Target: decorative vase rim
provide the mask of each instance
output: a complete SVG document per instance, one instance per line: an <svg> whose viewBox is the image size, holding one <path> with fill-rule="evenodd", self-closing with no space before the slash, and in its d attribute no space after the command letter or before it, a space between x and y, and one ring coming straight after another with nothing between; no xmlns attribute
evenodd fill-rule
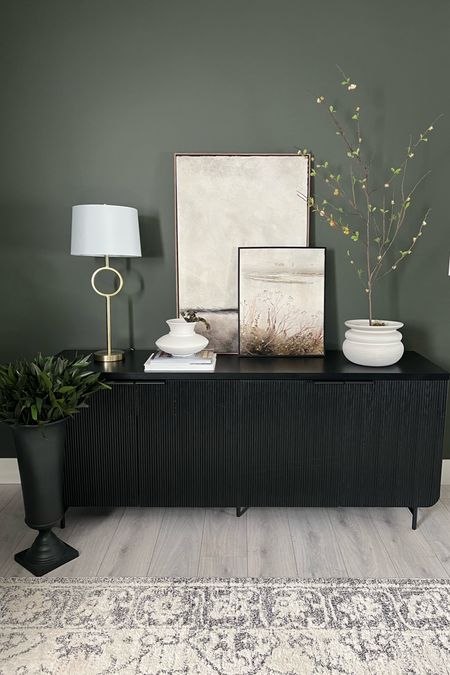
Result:
<svg viewBox="0 0 450 675"><path fill-rule="evenodd" d="M181 318L175 318L166 320L166 323L170 326L171 324L182 325L196 325L194 324L198 322L189 322L184 319L185 318L179 317Z"/></svg>
<svg viewBox="0 0 450 675"><path fill-rule="evenodd" d="M30 424L8 423L4 422L8 426L13 429L25 428L32 429L41 429L44 427L48 427L67 422L70 415L68 415L63 418L59 420L56 420L52 422L43 422L40 424Z"/></svg>
<svg viewBox="0 0 450 675"><path fill-rule="evenodd" d="M369 325L369 319L356 319L345 321L345 325L350 328L358 330L367 330L377 332L383 332L394 329L395 330L403 327L404 323L397 321L385 320L379 319L375 319L376 323L377 322L383 323L385 325Z"/></svg>

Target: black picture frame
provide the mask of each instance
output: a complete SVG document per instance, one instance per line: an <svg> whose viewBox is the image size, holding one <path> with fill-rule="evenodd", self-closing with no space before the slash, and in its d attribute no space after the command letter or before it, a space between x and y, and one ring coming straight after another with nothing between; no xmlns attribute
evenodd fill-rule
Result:
<svg viewBox="0 0 450 675"><path fill-rule="evenodd" d="M242 358L323 358L325 355L325 326L326 304L326 247L296 246L243 246L238 248L238 355ZM241 251L248 250L273 250L318 250L323 251L323 322L322 337L323 349L320 354L300 354L296 355L276 354L261 354L243 353L241 346L241 255Z"/></svg>

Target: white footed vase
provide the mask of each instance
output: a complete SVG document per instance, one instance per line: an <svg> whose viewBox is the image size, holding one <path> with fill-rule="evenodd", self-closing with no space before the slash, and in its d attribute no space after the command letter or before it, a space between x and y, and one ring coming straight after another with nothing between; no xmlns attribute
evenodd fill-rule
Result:
<svg viewBox="0 0 450 675"><path fill-rule="evenodd" d="M403 322L375 320L376 325L369 325L369 320L365 319L345 321L345 325L350 329L345 332L345 340L343 344L343 353L348 360L359 365L377 367L392 365L400 360L404 352L404 347L399 329L403 327Z"/></svg>
<svg viewBox="0 0 450 675"><path fill-rule="evenodd" d="M157 340L155 344L159 350L180 357L186 357L191 356L204 349L208 344L209 340L205 337L195 332L196 322L188 322L181 318L176 319L171 319L166 321L171 331Z"/></svg>

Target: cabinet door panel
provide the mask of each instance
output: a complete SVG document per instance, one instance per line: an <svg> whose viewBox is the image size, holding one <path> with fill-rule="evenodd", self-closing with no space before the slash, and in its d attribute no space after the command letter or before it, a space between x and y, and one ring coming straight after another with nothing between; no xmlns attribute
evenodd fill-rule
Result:
<svg viewBox="0 0 450 675"><path fill-rule="evenodd" d="M286 506L293 505L333 505L339 503L346 493L365 472L362 455L369 433L363 422L364 415L372 403L373 393L373 383L350 384L343 382L318 383L305 381L248 381L242 383L241 416L246 422L246 433L242 440L241 456L245 457L245 482L248 504L257 506L270 505Z"/></svg>
<svg viewBox="0 0 450 675"><path fill-rule="evenodd" d="M138 504L138 477L134 383L112 383L110 391L102 390L93 395L89 402L89 408L83 410L68 422L66 445L65 478L65 498L67 506L132 506Z"/></svg>
<svg viewBox="0 0 450 675"><path fill-rule="evenodd" d="M376 407L371 411L373 443L378 453L378 464L372 473L372 480L367 486L368 503L390 506L430 506L438 500L440 491L447 383L443 381L413 380L409 381L381 381L377 383Z"/></svg>
<svg viewBox="0 0 450 675"><path fill-rule="evenodd" d="M248 421L246 431L241 438L242 445L240 455L245 468L244 491L248 505L311 506L381 506L430 505L438 499L446 383L421 381L334 382L259 381L242 383L241 419Z"/></svg>
<svg viewBox="0 0 450 675"><path fill-rule="evenodd" d="M238 438L238 411L237 394L239 382L216 380L190 380L168 381L162 386L147 382L137 385L138 399L138 434L139 442L141 503L145 505L164 506L231 506L240 505L239 467L237 454Z"/></svg>

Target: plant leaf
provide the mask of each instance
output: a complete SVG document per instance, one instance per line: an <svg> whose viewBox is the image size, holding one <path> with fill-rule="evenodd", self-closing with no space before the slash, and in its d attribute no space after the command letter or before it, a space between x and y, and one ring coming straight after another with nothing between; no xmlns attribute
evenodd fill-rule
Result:
<svg viewBox="0 0 450 675"><path fill-rule="evenodd" d="M40 354L30 361L21 360L5 365L0 365L0 420L9 424L43 424L71 416L87 405L86 401L96 392L101 389L111 389L101 379L101 374L90 371L90 357L70 361L62 357L44 356Z"/></svg>

